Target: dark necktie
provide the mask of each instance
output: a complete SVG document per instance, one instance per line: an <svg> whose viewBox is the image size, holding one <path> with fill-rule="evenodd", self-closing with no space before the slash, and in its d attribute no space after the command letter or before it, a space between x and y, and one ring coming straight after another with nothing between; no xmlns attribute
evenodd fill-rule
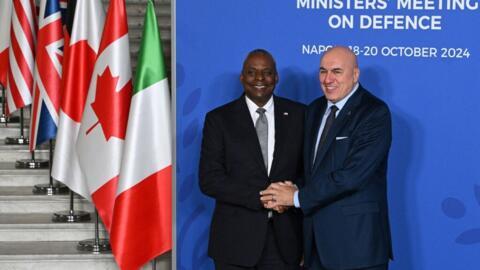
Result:
<svg viewBox="0 0 480 270"><path fill-rule="evenodd" d="M259 108L255 111L259 114L259 116L256 122L255 126L260 145L265 167L268 171L268 121L265 114L266 110L263 108Z"/></svg>
<svg viewBox="0 0 480 270"><path fill-rule="evenodd" d="M328 117L327 118L324 128L321 135L319 143L318 148L324 143L330 128L332 126L336 116L336 111L337 113L338 109L334 104L330 109L330 113Z"/></svg>
<svg viewBox="0 0 480 270"><path fill-rule="evenodd" d="M337 113L338 109L334 104L330 109L330 112L326 120L320 139L318 143L317 148L314 154L315 154L314 157L313 162L315 162L318 152L322 145L325 141L330 128L332 126L336 116L336 111Z"/></svg>

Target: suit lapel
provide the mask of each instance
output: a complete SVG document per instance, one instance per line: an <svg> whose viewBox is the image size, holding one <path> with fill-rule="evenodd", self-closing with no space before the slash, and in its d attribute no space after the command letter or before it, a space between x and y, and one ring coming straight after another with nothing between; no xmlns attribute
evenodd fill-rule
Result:
<svg viewBox="0 0 480 270"><path fill-rule="evenodd" d="M252 153L253 157L261 168L267 173L263 160L261 149L256 131L247 105L243 95L237 100L236 107L237 113L234 114L233 118L233 122L234 126L238 127L237 132L241 138L245 138L245 151Z"/></svg>
<svg viewBox="0 0 480 270"><path fill-rule="evenodd" d="M270 173L272 175L278 163L278 157L282 156L281 152L282 153L285 147L287 142L286 140L288 132L288 121L289 113L280 99L279 99L274 96L274 110L275 120L274 118L275 124L275 142L274 147L273 158Z"/></svg>
<svg viewBox="0 0 480 270"><path fill-rule="evenodd" d="M315 153L316 140L317 140L319 130L322 119L323 116L327 106L327 102L326 99L322 99L321 103L319 104L318 108L314 109L313 112L313 116L311 119L311 130L308 132L310 133L308 139L307 151L308 155L309 155L305 161L308 162L308 168L313 169L313 165Z"/></svg>
<svg viewBox="0 0 480 270"><path fill-rule="evenodd" d="M313 171L315 171L324 157L340 130L344 127L346 123L348 123L353 114L355 109L359 103L363 92L360 85L359 88L350 98L340 112L338 116L335 120L331 128L328 133L324 144L319 146L316 158L313 167Z"/></svg>

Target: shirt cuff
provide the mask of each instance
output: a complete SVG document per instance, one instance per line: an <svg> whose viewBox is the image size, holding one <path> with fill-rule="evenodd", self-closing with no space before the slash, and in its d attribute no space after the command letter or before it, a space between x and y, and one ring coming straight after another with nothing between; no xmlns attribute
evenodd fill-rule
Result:
<svg viewBox="0 0 480 270"><path fill-rule="evenodd" d="M300 208L300 204L298 194L299 191L297 189L294 193L294 205L296 208Z"/></svg>

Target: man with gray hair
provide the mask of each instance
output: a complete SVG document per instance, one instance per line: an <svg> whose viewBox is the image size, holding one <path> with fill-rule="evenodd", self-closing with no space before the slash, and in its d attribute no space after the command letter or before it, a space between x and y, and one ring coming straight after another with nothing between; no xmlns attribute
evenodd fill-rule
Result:
<svg viewBox="0 0 480 270"><path fill-rule="evenodd" d="M297 186L287 182L271 184L268 189L261 192L261 198L266 208L274 208L280 206L294 206L301 209L304 214L303 234L304 239L305 264L309 269L318 270L387 270L389 261L392 257L392 251L387 201L387 163L391 140L391 116L387 105L362 87L358 82L360 72L355 54L347 47L333 47L325 52L321 59L319 77L324 96L317 99L308 106L305 124L304 163L305 180L303 185Z"/></svg>

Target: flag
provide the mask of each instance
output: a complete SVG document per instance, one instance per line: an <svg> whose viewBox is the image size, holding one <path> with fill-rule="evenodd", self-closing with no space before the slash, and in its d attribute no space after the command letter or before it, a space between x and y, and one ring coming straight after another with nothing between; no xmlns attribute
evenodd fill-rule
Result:
<svg viewBox="0 0 480 270"><path fill-rule="evenodd" d="M64 42L62 20L59 0L40 0L39 23L39 27L37 37L37 43L35 67L34 78L34 87L32 109L32 113L30 125L30 141L29 146L31 152L37 147L36 146L55 137L57 131L58 119L58 114L60 106L62 71L63 51Z"/></svg>
<svg viewBox="0 0 480 270"><path fill-rule="evenodd" d="M31 103L33 87L34 55L36 44L36 17L35 6L32 0L13 0L12 14L10 34L10 43L8 60L9 64L6 95L8 114Z"/></svg>
<svg viewBox="0 0 480 270"><path fill-rule="evenodd" d="M12 0L2 0L0 3L0 84L5 88L7 85L8 63L8 52L10 37L10 30L12 7Z"/></svg>
<svg viewBox="0 0 480 270"><path fill-rule="evenodd" d="M60 7L62 12L62 19L65 16L64 13L66 10L68 6L68 0L59 0Z"/></svg>
<svg viewBox="0 0 480 270"><path fill-rule="evenodd" d="M103 6L101 1L82 0L69 0L67 9L65 41L62 84L63 88L61 106L59 114L59 122L52 168L52 177L57 180L64 183L72 190L85 198L91 200L90 192L83 173L80 168L77 151L75 145L77 141L82 116L95 62L100 44L100 42L105 16Z"/></svg>
<svg viewBox="0 0 480 270"><path fill-rule="evenodd" d="M99 49L98 57L95 64L78 135L77 148L80 165L85 177L90 194L107 231L110 230L118 179L120 171L121 159L125 136L132 89L130 56L126 8L124 0L111 0L108 9Z"/></svg>
<svg viewBox="0 0 480 270"><path fill-rule="evenodd" d="M172 245L171 187L172 173L172 146L171 123L170 98L159 31L152 1L148 0L147 5L143 34L139 56L133 96L131 103L120 177L118 184L113 221L110 238L113 253L118 264L122 270L138 269L144 264L161 254L171 249Z"/></svg>
<svg viewBox="0 0 480 270"><path fill-rule="evenodd" d="M62 22L65 27L66 24L66 19L68 15L67 13L67 9L69 0L59 0L60 10L61 12ZM72 0L72 2L77 2L74 0Z"/></svg>

